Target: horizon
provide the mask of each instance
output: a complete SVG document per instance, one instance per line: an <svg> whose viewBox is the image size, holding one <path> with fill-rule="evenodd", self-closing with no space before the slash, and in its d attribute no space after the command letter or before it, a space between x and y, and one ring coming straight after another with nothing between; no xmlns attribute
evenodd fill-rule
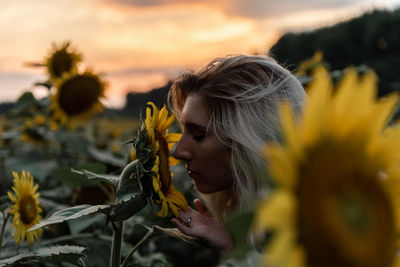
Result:
<svg viewBox="0 0 400 267"><path fill-rule="evenodd" d="M285 33L312 30L340 23L375 9L394 9L400 6L400 0L354 0L350 1L332 0L321 3L315 0L303 1L280 1L276 3L256 0L247 1L239 0L232 1L190 0L156 1L126 0L91 0L78 4L78 0L56 3L43 0L37 0L27 3L22 7L11 0L1 0L3 8L0 12L0 35L3 42L0 51L0 102L13 102L25 91L30 90L38 99L48 93L46 88L33 87L34 82L46 80L46 76L43 68L30 68L23 65L29 62L41 62L50 51L52 43L60 44L65 41L70 41L72 47L83 55L83 68L90 67L98 73L102 73L109 86L105 106L109 108L120 108L124 106L127 92L146 92L161 87L185 70L196 70L213 58L230 54L267 54L272 45ZM59 15L59 9L63 9L68 16Z"/></svg>

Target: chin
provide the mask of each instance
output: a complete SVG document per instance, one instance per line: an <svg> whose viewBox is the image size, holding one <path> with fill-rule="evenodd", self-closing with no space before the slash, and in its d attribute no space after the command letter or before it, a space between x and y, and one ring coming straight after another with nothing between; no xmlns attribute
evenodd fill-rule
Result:
<svg viewBox="0 0 400 267"><path fill-rule="evenodd" d="M218 192L214 190L207 185L205 184L200 184L195 181L195 183L194 183L197 190L198 191L203 194L211 194L216 192Z"/></svg>
<svg viewBox="0 0 400 267"><path fill-rule="evenodd" d="M195 186L197 190L198 191L203 194L210 194L215 192L216 191L210 190L206 187L198 186L196 183Z"/></svg>
<svg viewBox="0 0 400 267"><path fill-rule="evenodd" d="M204 184L199 184L195 182L195 186L197 190L198 191L202 194L211 194L219 192L229 190L227 189L221 189L213 188L208 185Z"/></svg>

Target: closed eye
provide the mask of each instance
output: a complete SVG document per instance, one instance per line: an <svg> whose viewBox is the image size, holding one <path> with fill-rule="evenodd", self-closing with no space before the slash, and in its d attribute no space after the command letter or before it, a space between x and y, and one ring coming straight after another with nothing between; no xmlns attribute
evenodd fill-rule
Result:
<svg viewBox="0 0 400 267"><path fill-rule="evenodd" d="M206 134L203 134L199 135L193 135L193 139L198 142L202 141L204 139L205 135Z"/></svg>
<svg viewBox="0 0 400 267"><path fill-rule="evenodd" d="M186 123L185 126L187 127L185 127L188 132L192 137L194 141L200 142L204 139L207 134L207 128L203 126L193 123Z"/></svg>

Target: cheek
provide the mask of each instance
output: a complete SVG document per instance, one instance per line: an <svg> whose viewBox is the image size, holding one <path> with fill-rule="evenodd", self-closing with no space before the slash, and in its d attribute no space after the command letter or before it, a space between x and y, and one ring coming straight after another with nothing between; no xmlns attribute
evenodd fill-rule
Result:
<svg viewBox="0 0 400 267"><path fill-rule="evenodd" d="M204 170L204 183L209 185L211 191L220 191L229 189L232 185L232 170L230 164L230 156L228 151L217 150L215 154L211 156L211 154L205 162Z"/></svg>

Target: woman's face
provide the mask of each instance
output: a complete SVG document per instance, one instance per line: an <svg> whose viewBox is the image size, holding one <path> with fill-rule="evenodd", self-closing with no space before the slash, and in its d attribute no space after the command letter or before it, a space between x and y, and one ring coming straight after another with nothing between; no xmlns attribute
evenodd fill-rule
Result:
<svg viewBox="0 0 400 267"><path fill-rule="evenodd" d="M190 94L187 98L182 111L181 121L183 134L174 152L175 157L186 162L186 167L190 175L193 179L197 188L201 193L208 194L229 189L232 185L232 172L230 166L230 152L228 148L220 143L213 132L207 132L207 128L210 118L209 110L206 102L204 98L197 94Z"/></svg>

